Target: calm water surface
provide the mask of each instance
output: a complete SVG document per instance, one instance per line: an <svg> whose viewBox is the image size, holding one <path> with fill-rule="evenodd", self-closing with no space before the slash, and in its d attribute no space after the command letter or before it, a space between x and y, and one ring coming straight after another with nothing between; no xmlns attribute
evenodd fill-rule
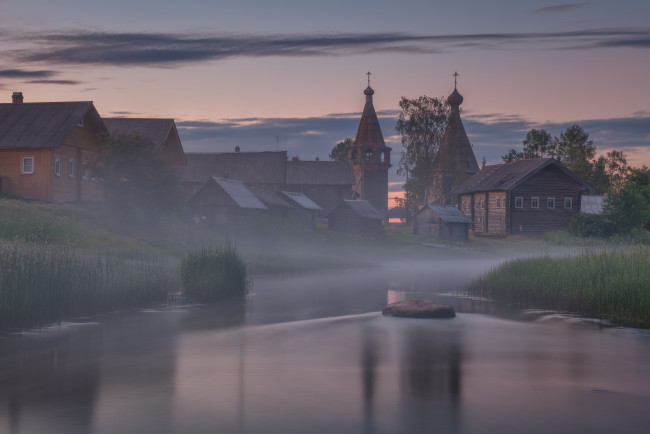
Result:
<svg viewBox="0 0 650 434"><path fill-rule="evenodd" d="M256 277L253 296L248 302L215 307L200 306L156 309L110 315L36 331L0 336L0 433L510 433L650 433L650 334L645 331L604 327L595 322L539 312L511 312L499 305L455 297L458 288L487 265L479 262L443 262L432 266L325 273L294 277ZM451 320L412 320L382 317L379 312L387 302L417 296L455 305L459 316Z"/></svg>

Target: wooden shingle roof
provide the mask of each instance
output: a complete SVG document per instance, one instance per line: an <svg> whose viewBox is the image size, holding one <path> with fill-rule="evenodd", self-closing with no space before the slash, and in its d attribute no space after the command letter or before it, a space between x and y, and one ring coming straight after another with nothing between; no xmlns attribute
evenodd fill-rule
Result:
<svg viewBox="0 0 650 434"><path fill-rule="evenodd" d="M558 161L553 158L544 158L540 159L529 159L519 160L514 162L487 166L469 178L456 189L451 194L464 194L474 192L497 191L509 191L531 176L547 167L552 166L556 167L579 184L586 190L592 190L589 186Z"/></svg>
<svg viewBox="0 0 650 434"><path fill-rule="evenodd" d="M239 207L245 209L267 209L267 207L240 181L229 180L212 177L210 182L214 182L220 186L228 196L230 196Z"/></svg>
<svg viewBox="0 0 650 434"><path fill-rule="evenodd" d="M201 183L211 177L241 181L248 184L284 184L286 167L286 151L278 152L246 152L199 154L186 154L187 166L178 168L177 173L182 182L197 182Z"/></svg>
<svg viewBox="0 0 650 434"><path fill-rule="evenodd" d="M61 146L74 128L79 125L87 116L87 121L91 121L98 132L107 130L91 101L83 102L52 102L9 104L0 104L0 148L51 148Z"/></svg>
<svg viewBox="0 0 650 434"><path fill-rule="evenodd" d="M344 200L343 203L329 213L328 215L336 211L336 209L342 206L345 206L349 208L356 214L360 217L365 219L378 220L383 220L382 215L366 200Z"/></svg>
<svg viewBox="0 0 650 434"><path fill-rule="evenodd" d="M311 184L326 185L355 185L355 180L352 161L287 161L287 167L286 184L291 185Z"/></svg>
<svg viewBox="0 0 650 434"><path fill-rule="evenodd" d="M159 151L165 141L171 132L174 125L174 119L136 118L103 118L107 128L111 134L121 134L132 135L136 134L146 138L151 139L156 147L156 151Z"/></svg>
<svg viewBox="0 0 650 434"><path fill-rule="evenodd" d="M447 223L465 223L469 224L472 222L471 219L464 214L462 212L458 207L449 205L431 205L431 204L427 206L439 216L441 220Z"/></svg>
<svg viewBox="0 0 650 434"><path fill-rule="evenodd" d="M303 209L313 211L323 211L323 208L322 208L308 197L302 193L282 191L281 193L287 198L291 200L291 202Z"/></svg>

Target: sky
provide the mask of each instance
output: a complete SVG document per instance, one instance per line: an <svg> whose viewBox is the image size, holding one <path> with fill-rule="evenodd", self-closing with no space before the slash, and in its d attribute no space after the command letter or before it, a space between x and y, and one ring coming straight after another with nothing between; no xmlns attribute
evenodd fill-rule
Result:
<svg viewBox="0 0 650 434"><path fill-rule="evenodd" d="M530 128L543 128L556 136L574 123L584 127L601 153L621 148L633 166L650 165L650 4L647 0L549 1L519 0L435 2L428 0L377 1L242 0L236 1L96 0L0 0L0 94L9 102L13 91L22 91L26 101L93 101L101 116L159 117L175 119L186 152L232 152L237 145L244 151L283 150L302 159L326 159L336 141L355 136L364 102L369 71L375 106L387 144L392 147L391 190L398 190L403 181L395 174L402 143L394 131L401 97L446 97L454 88L453 72L458 72L458 91L463 95L462 118L478 161L496 164L510 148L518 148Z"/></svg>

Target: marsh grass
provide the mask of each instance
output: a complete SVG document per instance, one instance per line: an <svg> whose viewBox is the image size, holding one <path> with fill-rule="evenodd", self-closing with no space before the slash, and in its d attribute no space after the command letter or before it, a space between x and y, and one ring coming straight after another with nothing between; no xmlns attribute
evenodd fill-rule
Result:
<svg viewBox="0 0 650 434"><path fill-rule="evenodd" d="M151 256L136 256L115 251L82 249L65 246L18 242L11 242L0 245L0 328L21 327L39 325L72 317L148 305L164 301L168 292L178 287L175 267L170 267L164 260Z"/></svg>
<svg viewBox="0 0 650 434"><path fill-rule="evenodd" d="M208 246L201 246L191 249L182 260L180 270L181 282L183 294L197 301L212 301L245 296L250 283L247 278L247 265L237 251L234 245L229 242L224 245L212 247Z"/></svg>
<svg viewBox="0 0 650 434"><path fill-rule="evenodd" d="M471 282L467 291L473 295L501 300L515 304L520 307L542 308L574 313L584 316L610 320L614 324L646 328L650 328L650 249L643 247L638 247L629 251L586 253L572 257L553 258L549 257L519 259L507 262Z"/></svg>

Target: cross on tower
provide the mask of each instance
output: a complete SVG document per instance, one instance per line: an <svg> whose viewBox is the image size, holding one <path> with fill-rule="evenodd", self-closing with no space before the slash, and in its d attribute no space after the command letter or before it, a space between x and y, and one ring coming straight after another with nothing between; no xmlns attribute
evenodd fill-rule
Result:
<svg viewBox="0 0 650 434"><path fill-rule="evenodd" d="M371 72L368 71L367 73L368 77L368 87L370 87L370 78Z"/></svg>
<svg viewBox="0 0 650 434"><path fill-rule="evenodd" d="M457 78L459 75L456 71L453 75L454 76L454 80L455 90L456 88L457 82Z"/></svg>

